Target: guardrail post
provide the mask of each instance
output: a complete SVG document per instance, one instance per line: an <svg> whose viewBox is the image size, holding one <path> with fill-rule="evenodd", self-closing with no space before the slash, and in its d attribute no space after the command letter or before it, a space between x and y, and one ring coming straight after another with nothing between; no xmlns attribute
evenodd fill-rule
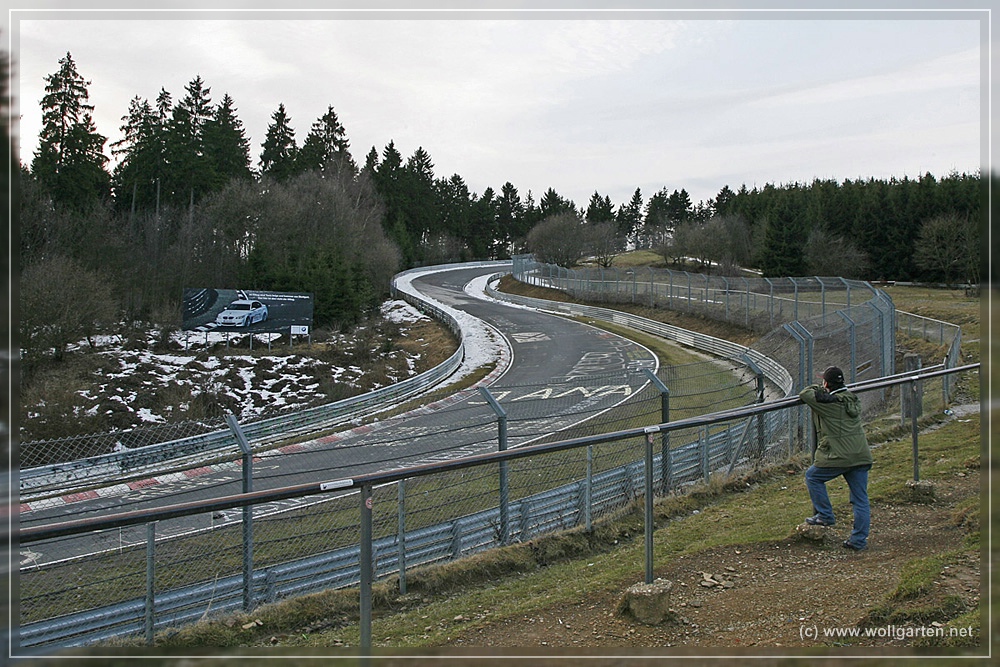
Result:
<svg viewBox="0 0 1000 667"><path fill-rule="evenodd" d="M253 607L252 590L253 564L253 545L252 506L244 506L242 510L243 560L243 611L251 611ZM228 414L225 419L236 438L242 454L242 472L243 480L242 489L245 494L253 491L252 450L246 437L233 414Z"/></svg>
<svg viewBox="0 0 1000 667"><path fill-rule="evenodd" d="M373 537L372 514L373 502L371 485L363 485L361 488L360 529L360 642L363 656L369 656L371 652L372 640L371 634L372 610L373 560Z"/></svg>
<svg viewBox="0 0 1000 667"><path fill-rule="evenodd" d="M154 638L155 566L154 554L155 550L155 523L150 521L147 525L146 570L145 628L145 641L148 646L153 646Z"/></svg>
<svg viewBox="0 0 1000 667"><path fill-rule="evenodd" d="M667 494L671 487L671 469L670 436L669 431L663 431L661 435L661 494ZM665 424L670 422L670 394L669 390L659 377L648 368L644 368L643 372L654 386L660 392L661 400L661 423Z"/></svg>
<svg viewBox="0 0 1000 667"><path fill-rule="evenodd" d="M507 545L510 539L508 461L499 461L500 531L499 540L501 545ZM498 451L507 451L507 413L486 387L479 387L480 392L497 416L498 422Z"/></svg>

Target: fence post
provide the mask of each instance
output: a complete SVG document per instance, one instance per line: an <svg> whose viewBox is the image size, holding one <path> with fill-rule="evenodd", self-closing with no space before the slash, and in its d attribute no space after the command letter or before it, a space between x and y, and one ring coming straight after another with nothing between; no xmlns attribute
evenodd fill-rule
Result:
<svg viewBox="0 0 1000 667"><path fill-rule="evenodd" d="M510 536L509 521L509 495L508 462L502 460L499 464L500 524L500 534L499 539L501 546L509 543ZM498 451L507 451L507 413L486 387L479 387L480 392L497 416L498 422Z"/></svg>
<svg viewBox="0 0 1000 667"><path fill-rule="evenodd" d="M918 444L918 418L922 413L923 384L918 375L913 378L908 387L901 385L901 417L904 424L907 417L911 419L912 452L913 460L913 478L915 482L919 481ZM920 356L915 354L905 354L904 359L904 372L919 370L922 366Z"/></svg>
<svg viewBox="0 0 1000 667"><path fill-rule="evenodd" d="M762 369L747 355L745 354L741 357L755 375L755 389L756 393L755 404L761 404L766 401L765 388L765 376ZM765 415L762 413L756 416L757 426L757 442L755 446L751 448L751 458L758 462L763 459L765 447ZM729 470L732 472L732 465Z"/></svg>
<svg viewBox="0 0 1000 667"><path fill-rule="evenodd" d="M745 324L746 328L750 329L750 285L749 281L745 278L741 278L746 286L745 295L746 299L745 308Z"/></svg>
<svg viewBox="0 0 1000 667"><path fill-rule="evenodd" d="M650 285L649 289L650 307L655 307L655 298L654 275L654 270L651 266L649 269L650 275Z"/></svg>
<svg viewBox="0 0 1000 667"><path fill-rule="evenodd" d="M769 298L768 302L769 320L769 325L772 329L774 326L774 285L770 278L763 278L769 286Z"/></svg>
<svg viewBox="0 0 1000 667"><path fill-rule="evenodd" d="M669 492L671 485L671 471L670 436L669 431L663 431L661 435L661 495ZM648 368L644 368L643 372L654 386L660 392L661 400L661 424L669 423L670 417L669 390L659 377Z"/></svg>
<svg viewBox="0 0 1000 667"><path fill-rule="evenodd" d="M399 588L401 596L406 594L406 551L405 528L405 478L398 481L398 521L397 538L399 582Z"/></svg>
<svg viewBox="0 0 1000 667"><path fill-rule="evenodd" d="M846 312L841 310L836 312L848 323L849 329L850 361L849 375L847 379L848 383L852 383L856 382L857 368L857 343L856 324L852 318Z"/></svg>
<svg viewBox="0 0 1000 667"><path fill-rule="evenodd" d="M914 482L919 482L918 436L918 411L914 407L911 411L911 429L912 439L913 461L913 478ZM918 381L914 380L911 384L912 396L912 401L917 402L918 386Z"/></svg>
<svg viewBox="0 0 1000 667"><path fill-rule="evenodd" d="M799 319L799 288L795 278L789 276L789 280L792 282L794 290L794 297L793 320L797 322Z"/></svg>
<svg viewBox="0 0 1000 667"><path fill-rule="evenodd" d="M668 309L673 309L672 303L673 291L673 271L668 269L669 278L668 293Z"/></svg>
<svg viewBox="0 0 1000 667"><path fill-rule="evenodd" d="M800 391L806 386L806 340L794 325L799 324L796 322L783 325L783 328L793 336L799 344L799 367L798 380L796 391ZM803 438L803 419L804 417L803 406L799 405L796 409L798 416L797 420L798 424L798 436L800 440ZM789 453L792 454L792 440L793 434L792 419L790 419L790 432Z"/></svg>
<svg viewBox="0 0 1000 667"><path fill-rule="evenodd" d="M653 580L653 458L653 438L655 433L659 431L658 425L645 428L646 436L645 440L644 483L645 496L644 501L644 538L645 560L645 583L650 584Z"/></svg>
<svg viewBox="0 0 1000 667"><path fill-rule="evenodd" d="M253 564L253 545L252 506L242 507L243 563L243 610L249 612L253 609L252 588ZM243 482L242 487L244 495L253 491L252 456L252 450L246 437L233 414L228 414L225 419L236 438L242 454L242 470Z"/></svg>
<svg viewBox="0 0 1000 667"><path fill-rule="evenodd" d="M725 321L730 322L730 289L729 282L727 278L723 276L721 278L724 283L725 301Z"/></svg>
<svg viewBox="0 0 1000 667"><path fill-rule="evenodd" d="M922 416L923 390L922 382L919 383L915 381L908 387L909 391L901 388L900 396L901 418L901 425L905 425L906 419L912 416ZM919 371L922 367L922 360L919 355L909 353L904 355L904 372Z"/></svg>
<svg viewBox="0 0 1000 667"><path fill-rule="evenodd" d="M588 445L586 459L586 477L584 489L584 504L585 528L588 533L592 533L592 510L593 476L593 449L592 445Z"/></svg>
<svg viewBox="0 0 1000 667"><path fill-rule="evenodd" d="M706 485L710 484L710 454L709 450L710 442L709 426L706 425L703 431L699 428L699 447L701 455L701 462L703 478ZM704 433L704 440L702 440L702 432Z"/></svg>
<svg viewBox="0 0 1000 667"><path fill-rule="evenodd" d="M363 485L360 494L361 503L360 514L360 608L360 642L363 655L370 655L371 651L372 595L373 575L373 540L372 509L373 505L372 490L371 485Z"/></svg>
<svg viewBox="0 0 1000 667"><path fill-rule="evenodd" d="M146 583L145 616L145 638L147 646L153 646L154 638L155 566L154 554L155 550L155 523L151 522L147 524Z"/></svg>

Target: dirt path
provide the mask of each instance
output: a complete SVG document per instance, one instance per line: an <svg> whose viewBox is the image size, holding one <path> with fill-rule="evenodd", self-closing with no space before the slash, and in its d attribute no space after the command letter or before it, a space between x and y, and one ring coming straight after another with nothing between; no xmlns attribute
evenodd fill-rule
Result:
<svg viewBox="0 0 1000 667"><path fill-rule="evenodd" d="M901 567L913 559L960 549L967 532L954 521L954 504L979 494L979 470L935 483L937 501L931 505L874 503L871 549L857 554L840 546L845 529L837 528L827 543L809 542L792 533L783 541L713 549L660 565L653 575L672 581L671 606L678 614L678 621L650 627L618 613L619 596L598 593L571 604L553 606L525 617L510 619L470 630L452 640L451 646L504 647L640 648L677 647L808 647L839 645L837 641L821 634L834 628L855 628L897 588ZM950 595L959 597L966 609L975 609L980 599L980 558L963 557L934 582L934 590L920 603L931 606ZM912 638L887 636L850 640L853 646L912 646ZM707 574L724 585L703 585ZM640 582L622 581L620 591Z"/></svg>

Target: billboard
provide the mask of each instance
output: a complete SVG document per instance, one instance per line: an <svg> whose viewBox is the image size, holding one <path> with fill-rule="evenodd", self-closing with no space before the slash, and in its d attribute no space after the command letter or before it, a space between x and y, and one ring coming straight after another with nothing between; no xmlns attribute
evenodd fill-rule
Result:
<svg viewBox="0 0 1000 667"><path fill-rule="evenodd" d="M185 288L183 296L182 331L214 331L248 333L279 333L308 332L312 325L313 315L313 294L248 290L197 288Z"/></svg>

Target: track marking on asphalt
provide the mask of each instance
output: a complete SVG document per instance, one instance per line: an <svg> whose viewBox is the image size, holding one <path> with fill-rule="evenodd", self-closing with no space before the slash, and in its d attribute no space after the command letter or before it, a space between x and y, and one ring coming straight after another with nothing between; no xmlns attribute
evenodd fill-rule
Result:
<svg viewBox="0 0 1000 667"><path fill-rule="evenodd" d="M540 332L520 332L510 334L511 338L516 342L521 343L542 342L552 340L547 334Z"/></svg>

